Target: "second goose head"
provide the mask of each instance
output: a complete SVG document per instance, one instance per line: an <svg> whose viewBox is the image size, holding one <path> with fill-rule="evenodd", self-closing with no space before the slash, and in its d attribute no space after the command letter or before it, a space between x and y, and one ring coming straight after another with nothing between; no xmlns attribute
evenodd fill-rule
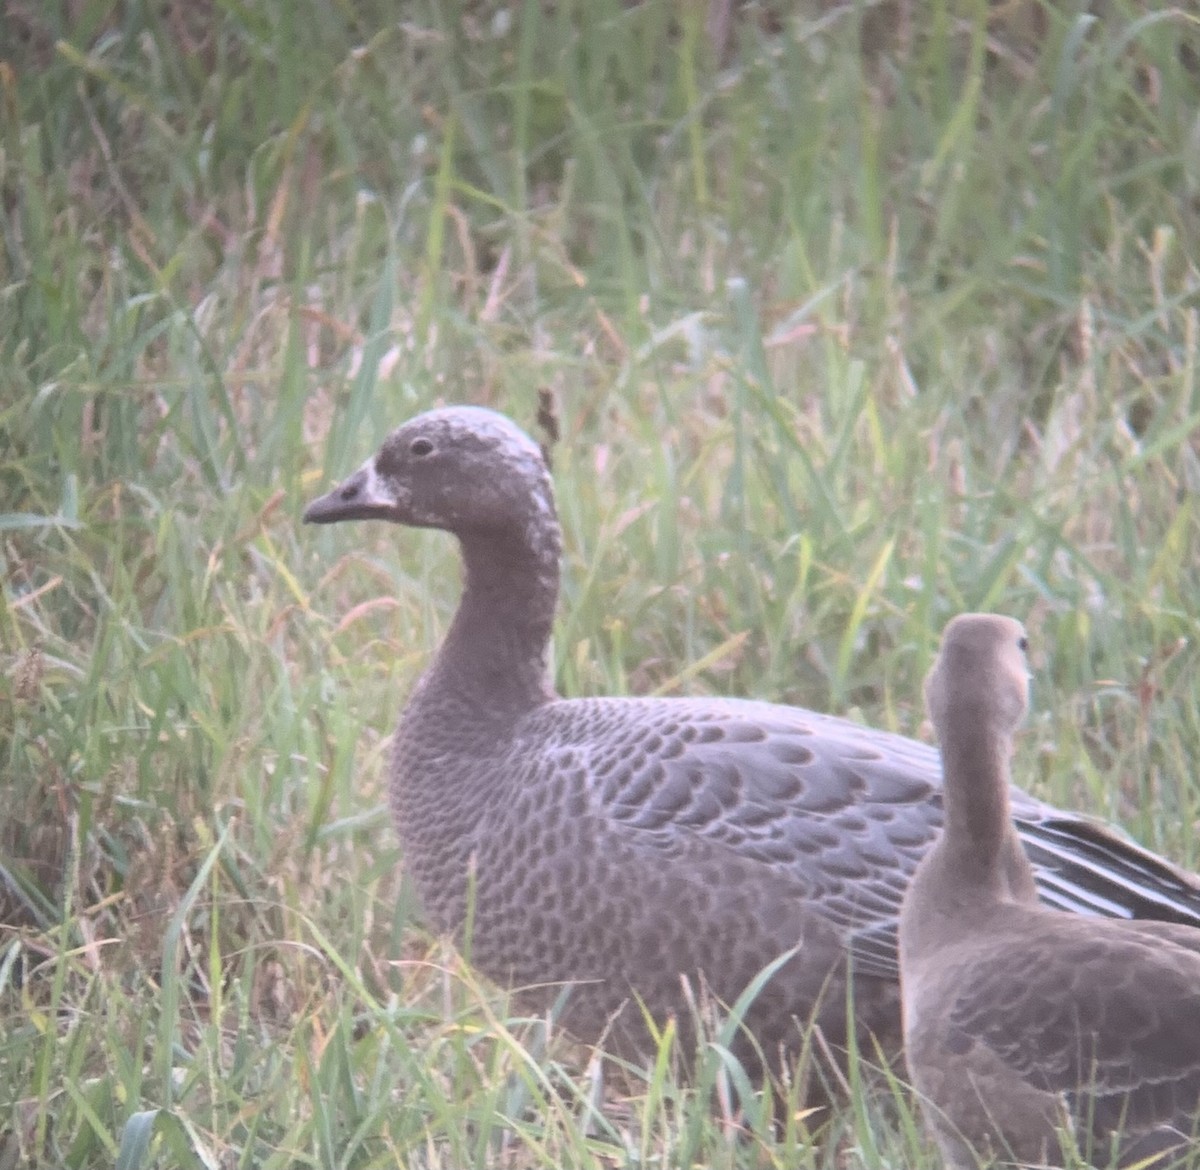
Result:
<svg viewBox="0 0 1200 1170"><path fill-rule="evenodd" d="M1021 623L1012 618L991 614L963 614L953 619L945 629L939 655L925 682L925 696L930 715L942 743L959 728L974 735L981 726L991 733L1011 737L1026 715L1029 701L1029 680L1026 659L1027 640Z"/></svg>

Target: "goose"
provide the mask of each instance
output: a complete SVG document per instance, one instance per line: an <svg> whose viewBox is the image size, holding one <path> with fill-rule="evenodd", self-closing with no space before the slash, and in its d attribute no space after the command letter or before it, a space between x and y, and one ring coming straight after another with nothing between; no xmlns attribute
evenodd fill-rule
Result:
<svg viewBox="0 0 1200 1170"><path fill-rule="evenodd" d="M558 697L549 678L548 649L559 589L561 535L548 468L539 445L506 416L482 407L454 406L426 411L398 427L355 473L306 507L307 523L377 520L446 531L458 539L464 572L461 597L452 624L400 715L390 755L389 798L406 868L431 926L468 946L473 965L539 1012L566 995L558 1019L576 1038L640 1057L650 1052L651 1022L675 1019L686 1039L696 1001L731 1005L762 970L779 961L744 1015L737 1054L751 1064L793 1058L818 1028L821 1048L895 1052L901 1036L897 928L903 889L942 824L940 768L936 750L920 742L795 707L734 698ZM1061 811L1014 790L1012 798L1022 837L1035 860L1038 892L1049 904L1084 914L1200 923L1200 881L1092 820Z"/></svg>
<svg viewBox="0 0 1200 1170"><path fill-rule="evenodd" d="M1200 929L1175 923L1077 917L1039 904L1036 872L1026 856L1010 811L1012 737L1029 707L1024 628L1010 617L970 613L951 620L925 687L927 704L942 751L945 819L942 835L920 863L904 897L899 926L903 1027L909 1077L923 1104L927 1126L951 1170L977 1170L981 1162L1046 1166L1080 1155L1099 1166L1163 1166L1192 1147L1200 1117Z"/></svg>

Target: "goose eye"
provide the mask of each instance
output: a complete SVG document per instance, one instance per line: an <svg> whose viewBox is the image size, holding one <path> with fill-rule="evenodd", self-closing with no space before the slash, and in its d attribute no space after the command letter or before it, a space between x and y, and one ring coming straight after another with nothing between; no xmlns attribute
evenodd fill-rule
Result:
<svg viewBox="0 0 1200 1170"><path fill-rule="evenodd" d="M432 453L433 449L433 445L431 441L425 438L418 438L413 440L410 446L411 453L416 456L426 456Z"/></svg>
<svg viewBox="0 0 1200 1170"><path fill-rule="evenodd" d="M1023 636L1018 641L1018 645L1022 652L1027 652L1029 647L1028 638Z"/></svg>

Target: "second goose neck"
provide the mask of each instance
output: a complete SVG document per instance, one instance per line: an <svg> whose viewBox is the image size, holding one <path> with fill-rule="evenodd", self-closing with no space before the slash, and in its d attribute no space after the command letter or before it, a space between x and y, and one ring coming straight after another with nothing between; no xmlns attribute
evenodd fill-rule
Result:
<svg viewBox="0 0 1200 1170"><path fill-rule="evenodd" d="M1009 796L1009 761L1012 750L1012 737L985 725L972 727L969 735L946 734L941 746L945 778L944 801L945 810L944 849L954 857L957 870L963 880L990 886L1001 881L1005 860L1009 855L1009 840L1015 832L1011 822Z"/></svg>

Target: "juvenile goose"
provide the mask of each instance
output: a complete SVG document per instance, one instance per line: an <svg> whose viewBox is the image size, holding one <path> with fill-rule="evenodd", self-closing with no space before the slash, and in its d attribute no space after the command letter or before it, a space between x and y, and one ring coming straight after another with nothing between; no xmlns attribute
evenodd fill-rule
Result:
<svg viewBox="0 0 1200 1170"><path fill-rule="evenodd" d="M487 409L455 407L422 413L396 430L356 473L306 509L308 523L374 519L449 531L459 539L465 571L461 602L445 639L408 701L395 734L389 791L405 860L432 925L461 937L472 886L471 955L477 967L502 984L548 989L528 996L536 1007L552 1002L562 983L574 984L561 1021L582 1040L595 1040L620 1010L612 1040L637 1053L644 1038L636 994L655 1018L690 1019L680 976L700 979L728 1005L771 960L799 948L758 997L746 1021L770 1057L799 1043L801 1023L815 1022L832 1046L846 1043L847 964L853 964L855 1017L863 1044L870 1032L892 1045L901 1038L895 927L905 884L941 823L938 754L920 743L798 708L718 698L558 698L548 677L548 645L559 586L560 532L549 475L538 446L510 420ZM1038 889L1050 903L1083 912L1200 921L1200 888L1194 879L1096 824L1013 793L1024 836L1039 855Z"/></svg>
<svg viewBox="0 0 1200 1170"><path fill-rule="evenodd" d="M904 898L899 933L905 1043L909 1072L947 1167L975 1170L985 1160L1018 1165L1063 1165L1064 1138L1098 1166L1161 1166L1191 1145L1200 1111L1200 930L1178 924L1079 918L1037 904L1036 877L1010 815L1009 763L1014 733L1028 707L1024 628L1011 618L966 614L950 622L925 688L943 759L945 824L942 835L920 864Z"/></svg>

